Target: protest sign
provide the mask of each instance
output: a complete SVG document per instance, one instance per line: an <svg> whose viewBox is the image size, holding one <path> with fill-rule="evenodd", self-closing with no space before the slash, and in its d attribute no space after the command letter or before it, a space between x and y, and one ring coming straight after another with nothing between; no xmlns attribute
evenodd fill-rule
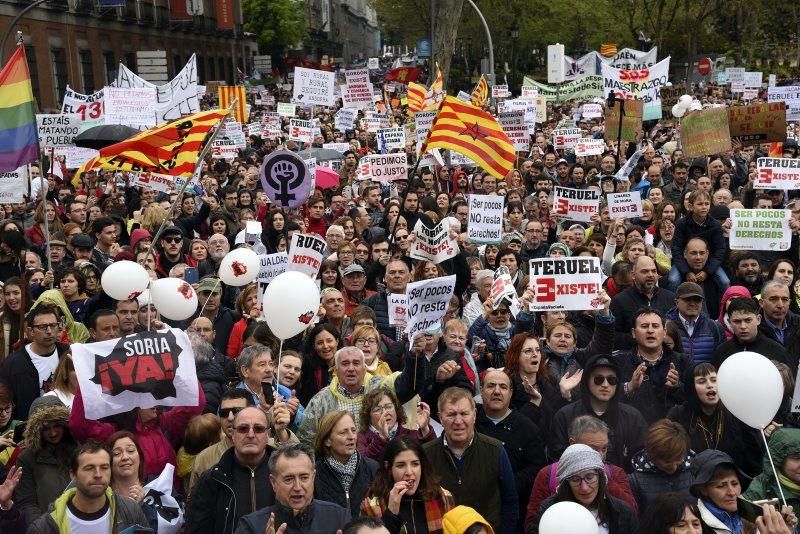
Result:
<svg viewBox="0 0 800 534"><path fill-rule="evenodd" d="M606 140L617 140L617 136L620 135L620 120L622 124L621 135L621 140L635 142L637 133L642 130L644 103L640 100L634 100L630 99L625 101L616 100L613 107L606 107L605 114L605 124L604 135ZM620 112L624 104L624 115Z"/></svg>
<svg viewBox="0 0 800 534"><path fill-rule="evenodd" d="M503 197L488 195L479 195L469 194L468 223L467 227L468 241L472 243L500 243L502 239L504 199Z"/></svg>
<svg viewBox="0 0 800 534"><path fill-rule="evenodd" d="M772 87L776 86L777 81L777 77L776 74L769 74L768 79L768 87Z"/></svg>
<svg viewBox="0 0 800 534"><path fill-rule="evenodd" d="M754 104L746 106L739 106L727 108L730 138L741 142L743 146L772 142L782 142L786 140L786 102L775 102L764 104ZM703 154L713 154L723 150L715 152L707 152Z"/></svg>
<svg viewBox="0 0 800 534"><path fill-rule="evenodd" d="M129 172L128 174L130 181L130 185L133 187L142 187L154 190L155 191L168 193L170 191L174 189L174 179L172 176L153 173Z"/></svg>
<svg viewBox="0 0 800 534"><path fill-rule="evenodd" d="M632 191L606 195L609 209L609 213L612 219L621 218L641 217L643 215L642 206L641 195L640 191Z"/></svg>
<svg viewBox="0 0 800 534"><path fill-rule="evenodd" d="M312 176L304 160L294 152L286 150L277 150L270 153L264 161L260 170L260 180L263 188L269 199L280 207L289 208L294 208L302 206L310 195L312 190Z"/></svg>
<svg viewBox="0 0 800 534"><path fill-rule="evenodd" d="M521 86L521 98L526 99L536 100L538 98L539 94L538 88L534 86Z"/></svg>
<svg viewBox="0 0 800 534"><path fill-rule="evenodd" d="M268 284L276 277L286 271L288 267L288 256L286 252L278 252L271 254L263 254L259 255L260 259L260 267L257 281L260 283Z"/></svg>
<svg viewBox="0 0 800 534"><path fill-rule="evenodd" d="M347 143L334 142L336 143L324 143L322 148L333 150L342 154L350 149L350 145Z"/></svg>
<svg viewBox="0 0 800 534"><path fill-rule="evenodd" d="M542 98L547 102L553 102L557 100L565 101L589 99L603 96L603 77L598 75L588 75L560 85L561 86L543 84L527 77L524 78L523 85L528 86L536 87L540 98Z"/></svg>
<svg viewBox="0 0 800 534"><path fill-rule="evenodd" d="M566 149L574 147L577 142L582 138L582 130L579 128L561 128L552 131L553 144L555 149Z"/></svg>
<svg viewBox="0 0 800 534"><path fill-rule="evenodd" d="M342 94L343 107L357 109L362 109L371 105L373 100L373 95L374 89L372 84L369 79L369 73L368 69L357 69L345 71L345 76L347 83L344 87Z"/></svg>
<svg viewBox="0 0 800 534"><path fill-rule="evenodd" d="M742 93L742 99L745 100L754 100L759 97L758 96L758 89L752 88L746 88Z"/></svg>
<svg viewBox="0 0 800 534"><path fill-rule="evenodd" d="M622 70L606 64L601 65L603 76L604 95L608 97L613 91L618 99L636 99L644 101L643 120L661 119L661 113L660 90L667 85L670 56L650 67L638 70Z"/></svg>
<svg viewBox="0 0 800 534"><path fill-rule="evenodd" d="M368 69L373 70L377 70L380 68L380 64L379 59L381 58L375 57L372 57L368 58Z"/></svg>
<svg viewBox="0 0 800 534"><path fill-rule="evenodd" d="M277 105L277 112L279 116L284 117L294 117L296 114L296 105L292 103L279 102Z"/></svg>
<svg viewBox="0 0 800 534"><path fill-rule="evenodd" d="M494 85L492 88L492 98L509 98L510 94L508 87L508 85Z"/></svg>
<svg viewBox="0 0 800 534"><path fill-rule="evenodd" d="M787 158L757 158L757 172L753 184L753 188L760 189L767 189L788 191L800 189L800 160Z"/></svg>
<svg viewBox="0 0 800 534"><path fill-rule="evenodd" d="M507 267L501 266L496 270L494 280L490 288L488 297L492 303L492 309L496 310L504 300L515 302L517 297L516 290ZM516 318L516 313L513 314Z"/></svg>
<svg viewBox="0 0 800 534"><path fill-rule="evenodd" d="M709 154L716 154L731 149L731 143L728 119L728 111L723 108L711 108L687 113L682 120L681 138L685 157L704 157Z"/></svg>
<svg viewBox="0 0 800 534"><path fill-rule="evenodd" d="M387 149L403 149L405 146L405 132L403 127L391 127L393 128L380 129L377 134L380 143L381 141Z"/></svg>
<svg viewBox="0 0 800 534"><path fill-rule="evenodd" d="M352 109L347 109L341 108L336 114L334 128L342 132L353 129L357 111Z"/></svg>
<svg viewBox="0 0 800 534"><path fill-rule="evenodd" d="M738 67L727 67L725 71L727 82L732 84L735 83L743 83L744 81L746 69Z"/></svg>
<svg viewBox="0 0 800 534"><path fill-rule="evenodd" d="M740 93L744 92L745 88L745 86L743 82L734 82L732 83L731 84L731 91L734 93Z"/></svg>
<svg viewBox="0 0 800 534"><path fill-rule="evenodd" d="M636 70L648 68L654 66L657 60L657 47L654 47L648 51L641 51L628 48L623 48L612 58L599 57L600 61L609 63L613 67L620 69ZM596 52L592 52L595 54L600 55ZM591 52L587 55L593 54Z"/></svg>
<svg viewBox="0 0 800 534"><path fill-rule="evenodd" d="M791 216L791 210L765 209L732 209L731 214L730 246L731 250L758 250L785 251L789 249L791 243L792 233L789 223Z"/></svg>
<svg viewBox="0 0 800 534"><path fill-rule="evenodd" d="M193 54L179 73L171 80L163 85L157 86L141 77L120 63L115 85L119 88L155 88L155 112L157 116L156 120L158 124L179 118L184 115L199 112L200 108L198 97L198 73L196 55Z"/></svg>
<svg viewBox="0 0 800 534"><path fill-rule="evenodd" d="M81 125L81 115L77 114L37 114L36 117L39 142L40 148L53 148L74 145L74 138L79 134Z"/></svg>
<svg viewBox="0 0 800 534"><path fill-rule="evenodd" d="M553 189L555 193L553 207L554 213L565 219L573 221L590 222L593 215L599 213L599 207L600 191L592 189L576 189L557 186Z"/></svg>
<svg viewBox="0 0 800 534"><path fill-rule="evenodd" d="M156 125L156 91L155 87L147 88L126 88L106 87L105 92L105 124L119 124L141 129L151 128Z"/></svg>
<svg viewBox="0 0 800 534"><path fill-rule="evenodd" d="M235 141L224 138L218 138L213 141L211 152L211 157L214 159L221 159L230 160L235 159L238 155L238 150Z"/></svg>
<svg viewBox="0 0 800 534"><path fill-rule="evenodd" d="M67 85L61 109L61 114L79 114L81 117L81 132L91 127L104 124L104 99L105 91L102 89L90 95L80 94Z"/></svg>
<svg viewBox="0 0 800 534"><path fill-rule="evenodd" d="M301 272L313 279L316 279L322 261L326 250L326 241L321 237L315 234L302 234L298 232L293 234L289 250L288 265L287 270Z"/></svg>
<svg viewBox="0 0 800 534"><path fill-rule="evenodd" d="M269 137L279 137L282 133L282 123L280 114L276 112L269 112L264 114L263 118L262 118L263 134Z"/></svg>
<svg viewBox="0 0 800 534"><path fill-rule="evenodd" d="M446 312L453 293L456 279L456 275L451 275L407 284L406 293L408 301L407 310L407 325L405 331L408 335L409 341L412 342L417 335L434 326L440 324L442 319Z"/></svg>
<svg viewBox="0 0 800 534"><path fill-rule="evenodd" d="M602 139L582 138L574 145L575 156L582 156L601 155L605 150L605 143Z"/></svg>
<svg viewBox="0 0 800 534"><path fill-rule="evenodd" d="M390 123L387 115L383 114L374 114L364 118L362 122L368 132L377 134L378 131L382 129L390 128L391 124Z"/></svg>
<svg viewBox="0 0 800 534"><path fill-rule="evenodd" d="M529 263L529 276L534 293L530 306L530 311L550 311L554 310L573 311L602 309L603 305L599 295L601 288L602 278L599 258L589 257L534 258Z"/></svg>
<svg viewBox="0 0 800 534"><path fill-rule="evenodd" d="M313 139L312 134L312 121L290 118L289 134L288 137L291 140L307 143L311 143Z"/></svg>
<svg viewBox="0 0 800 534"><path fill-rule="evenodd" d="M782 101L786 103L786 121L800 121L800 86L791 86L777 87L771 86L768 88L767 103L781 102Z"/></svg>
<svg viewBox="0 0 800 534"><path fill-rule="evenodd" d="M407 307L408 309L408 296L405 294L388 293L388 314L390 326L406 327L408 316Z"/></svg>
<svg viewBox="0 0 800 534"><path fill-rule="evenodd" d="M448 219L444 219L432 228L427 228L420 218L413 228L416 237L411 247L409 254L411 258L429 261L437 264L456 255L458 252L457 240L450 237L450 223Z"/></svg>
<svg viewBox="0 0 800 534"><path fill-rule="evenodd" d="M530 143L530 137L528 133L528 127L525 120L525 111L513 111L498 114L498 120L503 130L509 138L517 151L527 151Z"/></svg>
<svg viewBox="0 0 800 534"><path fill-rule="evenodd" d="M335 102L334 94L335 76L335 72L324 71L299 67L295 67L294 74L293 101L307 105L333 106Z"/></svg>
<svg viewBox="0 0 800 534"><path fill-rule="evenodd" d="M370 176L375 181L390 181L408 178L407 155L404 153L384 154L374 154L370 156Z"/></svg>
<svg viewBox="0 0 800 534"><path fill-rule="evenodd" d="M28 191L28 173L27 166L23 166L13 171L0 173L0 204L4 204L19 203L24 201L24 197Z"/></svg>
<svg viewBox="0 0 800 534"><path fill-rule="evenodd" d="M199 398L194 356L187 334L175 327L164 330L143 332L101 342L85 344L79 343L71 345L74 366L83 399L83 406L86 418L94 420L139 408L151 408L157 406L196 406Z"/></svg>
<svg viewBox="0 0 800 534"><path fill-rule="evenodd" d="M456 97L463 102L471 103L471 96L470 94L460 90Z"/></svg>
<svg viewBox="0 0 800 534"><path fill-rule="evenodd" d="M68 169L77 169L87 161L99 155L99 151L94 149L71 146L62 148L65 158L65 164Z"/></svg>
<svg viewBox="0 0 800 534"><path fill-rule="evenodd" d="M346 70L344 74L347 85L356 84L366 84L370 83L369 73L369 69L363 68L365 69L354 69Z"/></svg>
<svg viewBox="0 0 800 534"><path fill-rule="evenodd" d="M665 86L660 89L662 112L662 117L672 117L672 109L674 105L678 103L679 97L687 93L687 88L685 83L669 86Z"/></svg>
<svg viewBox="0 0 800 534"><path fill-rule="evenodd" d="M743 81L745 88L760 88L762 84L763 72L745 72Z"/></svg>
<svg viewBox="0 0 800 534"><path fill-rule="evenodd" d="M582 115L584 119L588 119L599 118L603 116L603 107L601 104L593 103L587 103L582 106Z"/></svg>

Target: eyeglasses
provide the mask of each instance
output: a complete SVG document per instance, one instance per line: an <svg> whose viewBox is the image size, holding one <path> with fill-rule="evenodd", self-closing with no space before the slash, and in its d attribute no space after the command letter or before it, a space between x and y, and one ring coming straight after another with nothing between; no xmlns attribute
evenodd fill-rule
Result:
<svg viewBox="0 0 800 534"><path fill-rule="evenodd" d="M179 236L174 236L170 237L163 237L164 242L172 244L174 244L182 242L182 238Z"/></svg>
<svg viewBox="0 0 800 534"><path fill-rule="evenodd" d="M569 477L566 479L571 485L576 486L580 486L584 482L590 486L594 484L598 481L599 475L595 472L590 472L583 476L576 475Z"/></svg>
<svg viewBox="0 0 800 534"><path fill-rule="evenodd" d="M597 375L593 377L593 381L595 385L599 386L606 382L611 386L615 386L619 384L619 379L615 376L611 375L609 376L601 375Z"/></svg>
<svg viewBox="0 0 800 534"><path fill-rule="evenodd" d="M523 349L521 352L523 355L530 356L535 354L539 352L541 352L536 349L530 348L526 348L528 349Z"/></svg>
<svg viewBox="0 0 800 534"><path fill-rule="evenodd" d="M354 344L357 346L376 345L378 343L376 339L372 338L360 338L356 340Z"/></svg>
<svg viewBox="0 0 800 534"><path fill-rule="evenodd" d="M509 315L511 310L507 309L499 309L491 312L491 316L505 315Z"/></svg>
<svg viewBox="0 0 800 534"><path fill-rule="evenodd" d="M380 413L384 412L393 411L395 410L395 405L392 403L389 403L381 405L377 405L372 409L372 413Z"/></svg>
<svg viewBox="0 0 800 534"><path fill-rule="evenodd" d="M45 332L49 330L55 330L53 331L60 329L61 325L60 323L48 323L46 324L42 324L32 325L32 328L34 328L42 332Z"/></svg>
<svg viewBox="0 0 800 534"><path fill-rule="evenodd" d="M341 256L345 256L346 255L351 256L355 254L353 251L345 250L347 251L342 251L338 254Z"/></svg>
<svg viewBox="0 0 800 534"><path fill-rule="evenodd" d="M218 411L219 416L224 419L228 418L231 413L235 416L244 408L241 407L234 407L230 408L219 408Z"/></svg>
<svg viewBox="0 0 800 534"><path fill-rule="evenodd" d="M15 405L11 404L5 407L0 407L0 414L4 413L8 413L10 414L13 410L14 406Z"/></svg>
<svg viewBox="0 0 800 534"><path fill-rule="evenodd" d="M408 235L396 235L397 240L406 240L408 237Z"/></svg>
<svg viewBox="0 0 800 534"><path fill-rule="evenodd" d="M259 435L266 433L267 427L263 425L240 425L235 428L236 433L243 435L249 434L251 429L254 434Z"/></svg>

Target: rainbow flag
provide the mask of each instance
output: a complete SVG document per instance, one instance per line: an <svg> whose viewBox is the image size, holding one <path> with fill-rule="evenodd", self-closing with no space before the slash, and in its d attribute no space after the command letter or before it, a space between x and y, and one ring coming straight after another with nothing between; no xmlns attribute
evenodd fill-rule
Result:
<svg viewBox="0 0 800 534"><path fill-rule="evenodd" d="M29 71L23 45L18 47L0 73L0 172L10 172L39 158L39 146L37 125L34 110L34 100Z"/></svg>

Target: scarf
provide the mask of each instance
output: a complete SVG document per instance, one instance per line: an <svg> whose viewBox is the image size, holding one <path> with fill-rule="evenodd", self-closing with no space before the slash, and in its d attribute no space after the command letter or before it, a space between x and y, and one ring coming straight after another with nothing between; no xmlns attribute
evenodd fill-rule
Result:
<svg viewBox="0 0 800 534"><path fill-rule="evenodd" d="M488 327L497 337L497 347L501 352L505 353L508 347L513 331L513 325L509 324L509 326L504 329L497 329L489 324Z"/></svg>
<svg viewBox="0 0 800 534"><path fill-rule="evenodd" d="M351 485L354 479L358 463L358 454L357 452L352 455L344 465L338 461L332 456L328 456L325 461L329 466L338 476L346 492L349 491Z"/></svg>
<svg viewBox="0 0 800 534"><path fill-rule="evenodd" d="M779 470L778 475L779 483L785 488L790 490L793 494L800 495L800 485L794 482L787 477L781 472Z"/></svg>
<svg viewBox="0 0 800 534"><path fill-rule="evenodd" d="M712 514L715 517L719 520L734 534L743 534L743 523L741 517L736 513L729 513L717 507L710 501L703 500L703 504Z"/></svg>

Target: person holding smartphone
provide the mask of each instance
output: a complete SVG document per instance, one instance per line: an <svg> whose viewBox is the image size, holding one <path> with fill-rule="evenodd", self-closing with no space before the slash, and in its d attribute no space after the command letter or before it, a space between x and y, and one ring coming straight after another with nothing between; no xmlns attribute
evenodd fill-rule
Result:
<svg viewBox="0 0 800 534"><path fill-rule="evenodd" d="M797 510L800 505L800 429L794 428L777 428L769 437L768 446L777 470L780 483L780 490L766 455L764 457L762 472L753 479L743 497L748 500L755 501L780 498L782 491L787 503L793 510ZM797 520L792 513L793 522L792 526L796 528Z"/></svg>

